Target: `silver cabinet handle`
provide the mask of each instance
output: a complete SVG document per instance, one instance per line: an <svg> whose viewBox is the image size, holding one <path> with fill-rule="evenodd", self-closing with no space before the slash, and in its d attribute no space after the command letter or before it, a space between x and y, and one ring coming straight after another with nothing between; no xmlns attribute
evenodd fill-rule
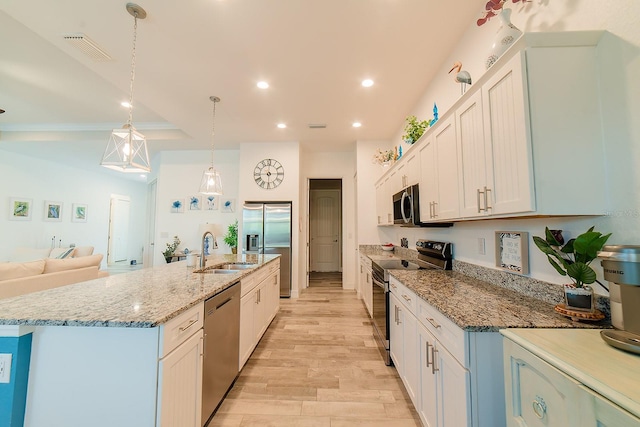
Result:
<svg viewBox="0 0 640 427"><path fill-rule="evenodd" d="M396 305L397 313L398 313L397 316L397 323L398 325L402 323L400 319L400 316L399 315L401 311L401 308L397 306Z"/></svg>
<svg viewBox="0 0 640 427"><path fill-rule="evenodd" d="M193 319L189 321L189 323L185 326L183 326L179 327L179 332L183 332L190 328L192 326L197 322L197 319Z"/></svg>
<svg viewBox="0 0 640 427"><path fill-rule="evenodd" d="M546 411L547 407L545 401L544 403L544 399L539 396L536 396L536 398L532 403L533 411L536 416L540 419L543 419L546 413Z"/></svg>
<svg viewBox="0 0 640 427"><path fill-rule="evenodd" d="M377 219L377 223L380 224L381 222L381 216L378 216Z"/></svg>
<svg viewBox="0 0 640 427"><path fill-rule="evenodd" d="M427 321L433 325L436 329L441 328L441 325L436 322L435 319L431 318L425 317Z"/></svg>
<svg viewBox="0 0 640 427"><path fill-rule="evenodd" d="M429 218L432 219L433 217L433 203L431 202L429 202Z"/></svg>
<svg viewBox="0 0 640 427"><path fill-rule="evenodd" d="M489 202L489 192L493 191L489 188L488 189L485 185L484 190L485 208L485 212L486 211L493 208L489 205L488 200Z"/></svg>
<svg viewBox="0 0 640 427"><path fill-rule="evenodd" d="M438 350L434 347L436 346L432 346L432 361L431 365L432 369L432 374L436 375L435 374L438 370L439 372L439 368L436 367L436 355L438 352Z"/></svg>
<svg viewBox="0 0 640 427"><path fill-rule="evenodd" d="M486 193L482 192L478 187L477 192L477 201L478 213L482 213L480 212L487 210L483 208L481 208L480 197L481 193L482 194L484 195ZM486 198L485 201L486 203Z"/></svg>
<svg viewBox="0 0 640 427"><path fill-rule="evenodd" d="M394 321L396 324L397 326L398 322L398 308L395 304L394 307Z"/></svg>
<svg viewBox="0 0 640 427"><path fill-rule="evenodd" d="M438 216L437 214L436 207L438 204L435 200L433 203L433 218L437 218Z"/></svg>
<svg viewBox="0 0 640 427"><path fill-rule="evenodd" d="M393 289L397 289L397 286L394 284L390 283L390 285Z"/></svg>
<svg viewBox="0 0 640 427"><path fill-rule="evenodd" d="M433 362L432 361L430 362L429 356L431 344L427 341L425 344L426 350L426 365L427 369Z"/></svg>
<svg viewBox="0 0 640 427"><path fill-rule="evenodd" d="M410 302L411 302L411 297L410 299L407 295L403 294L402 296L405 301Z"/></svg>

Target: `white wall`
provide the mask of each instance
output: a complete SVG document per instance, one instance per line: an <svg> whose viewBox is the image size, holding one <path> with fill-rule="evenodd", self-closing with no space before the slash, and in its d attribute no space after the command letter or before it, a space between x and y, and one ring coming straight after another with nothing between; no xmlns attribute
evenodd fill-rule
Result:
<svg viewBox="0 0 640 427"><path fill-rule="evenodd" d="M239 150L215 150L214 155L214 165L221 175L223 185L224 195L218 196L219 206L217 210L206 210L204 200L202 210L189 210L189 200L190 196L199 196L198 191L203 172L210 167L210 151L166 151L161 153L158 164L154 169L157 180L157 199L154 265L161 265L165 263L162 253L166 248L166 244L173 242L173 236L177 235L182 242L178 249L200 250L201 240L199 225L207 223L215 225L215 232L218 248L210 253L231 253L231 249L223 241L228 225L241 218L241 205L238 200ZM176 199L181 199L185 204L184 213L172 212L171 203ZM235 212L228 213L222 211L222 201L229 199L235 201Z"/></svg>
<svg viewBox="0 0 640 427"><path fill-rule="evenodd" d="M142 262L141 254L144 243L144 238L146 207L146 184L122 178L114 178L112 174L93 173L88 171L37 158L0 150L0 169L2 177L0 181L0 260L7 260L16 247L46 248L51 246L52 236L56 237L56 247L62 238L62 247L74 243L78 246L94 246L94 253L104 254L103 266L106 266L109 224L110 198L112 194L125 195L131 197L128 251L128 258ZM31 221L9 221L9 203L11 197L25 197L33 200L33 209ZM45 200L63 202L63 220L59 222L44 222L44 204ZM71 222L72 203L88 204L87 223Z"/></svg>
<svg viewBox="0 0 640 427"><path fill-rule="evenodd" d="M355 152L351 152L302 152L301 161L301 181L305 189L301 207L301 216L304 220L301 235L301 247L305 249L308 242L308 220L309 194L307 190L309 179L342 179L342 212L343 228L342 243L343 289L355 289L356 273L356 251L357 247L356 240L356 204L354 179L355 169ZM306 249L304 255L302 265L306 265Z"/></svg>
<svg viewBox="0 0 640 427"><path fill-rule="evenodd" d="M301 264L305 259L304 247L301 243L300 237L304 221L301 212L300 146L296 141L287 143L243 143L240 147L239 180L239 196L238 205L240 210L244 201L292 201L292 291L291 296L297 299L299 291L305 282L305 267ZM283 166L285 175L283 182L275 189L266 190L260 187L255 183L253 175L256 164L266 158L278 160ZM242 242L242 226L240 223L239 237Z"/></svg>
<svg viewBox="0 0 640 427"><path fill-rule="evenodd" d="M379 241L391 240L398 245L401 237L409 237L410 247L415 247L416 238L429 238L454 242L456 259L491 267L495 264L494 247L494 232L498 230L528 231L532 235L542 235L545 226L565 230L565 236L574 237L594 224L598 231L613 233L609 244L640 244L640 180L637 172L640 167L640 122L634 118L640 117L640 38L640 3L636 0L573 0L575 1L530 2L525 9L513 5L512 22L523 31L564 31L604 29L610 31L601 41L599 52L601 56L601 81L606 170L607 176L594 179L607 179L610 216L590 218L562 218L510 220L485 220L455 224L453 228L444 230L383 227L378 232ZM442 72L431 83L413 112L419 118L431 118L433 103L437 102L441 116L459 97L459 87L447 73L454 61L460 60L473 77L478 78L484 71L484 58L499 23L497 18L479 28L473 23L442 67ZM563 278L559 276L530 240L530 258L531 276L554 283L563 283ZM589 171L580 171L578 166L575 170L576 185L588 185ZM486 240L486 256L478 253L478 237ZM394 140L401 141L403 123ZM567 158L567 171L576 166ZM601 278L599 262L592 263Z"/></svg>

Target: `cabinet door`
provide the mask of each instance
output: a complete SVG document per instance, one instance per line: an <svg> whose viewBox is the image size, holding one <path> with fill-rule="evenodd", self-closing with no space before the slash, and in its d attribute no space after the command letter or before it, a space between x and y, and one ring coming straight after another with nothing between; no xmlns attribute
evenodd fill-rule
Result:
<svg viewBox="0 0 640 427"><path fill-rule="evenodd" d="M579 418L578 391L578 383L526 350L506 338L504 342L505 364L504 362L506 388L507 426L512 427L583 427Z"/></svg>
<svg viewBox="0 0 640 427"><path fill-rule="evenodd" d="M620 426L629 427L640 427L640 419L629 413L615 404L594 392L590 388L580 385L580 398L581 404L580 415L582 420L580 425L584 427L616 427Z"/></svg>
<svg viewBox="0 0 640 427"><path fill-rule="evenodd" d="M253 350L255 344L254 325L254 308L257 303L257 293L255 289L241 298L240 316L239 359L239 369L240 371L249 358Z"/></svg>
<svg viewBox="0 0 640 427"><path fill-rule="evenodd" d="M404 384L407 392L414 406L418 406L419 387L418 356L418 343L417 320L415 316L409 311L406 308L403 312L402 324L404 368L402 378Z"/></svg>
<svg viewBox="0 0 640 427"><path fill-rule="evenodd" d="M420 159L419 155L413 152L407 156L409 156L406 161L405 172L405 187L416 184L420 181Z"/></svg>
<svg viewBox="0 0 640 427"><path fill-rule="evenodd" d="M470 375L468 371L458 363L452 355L437 341L433 351L433 361L437 375L438 388L438 396L441 403L439 414L439 426L471 426L470 417L471 413L470 402Z"/></svg>
<svg viewBox="0 0 640 427"><path fill-rule="evenodd" d="M376 216L377 214L376 223L378 225L383 225L383 214L384 216L383 200L385 196L384 193L384 181L377 183L375 188L376 198Z"/></svg>
<svg viewBox="0 0 640 427"><path fill-rule="evenodd" d="M422 422L425 427L438 427L438 413L437 378L435 369L432 365L432 350L435 345L436 340L422 324L418 323L418 348L419 358L418 362L419 384L419 398L416 407Z"/></svg>
<svg viewBox="0 0 640 427"><path fill-rule="evenodd" d="M525 83L524 51L513 57L507 64L482 87L483 113L487 166L488 174L487 193L488 209L490 214L520 213L535 210L532 158L529 130L527 89Z"/></svg>
<svg viewBox="0 0 640 427"><path fill-rule="evenodd" d="M402 377L404 373L404 361L403 357L404 339L402 326L405 313L402 305L394 294L390 292L389 299L389 306L390 314L389 327L390 349L390 355L393 361L399 376Z"/></svg>
<svg viewBox="0 0 640 427"><path fill-rule="evenodd" d="M419 205L420 211L420 218L422 222L429 222L435 220L434 211L434 204L438 198L438 172L436 160L436 154L434 137L430 136L419 150L420 163L422 167L420 173L420 181L419 185L420 193Z"/></svg>
<svg viewBox="0 0 640 427"><path fill-rule="evenodd" d="M256 303L254 306L254 345L257 344L266 330L267 326L267 312L268 298L266 285L268 284L266 280L259 285L257 287L255 291L256 299Z"/></svg>
<svg viewBox="0 0 640 427"><path fill-rule="evenodd" d="M363 284L364 288L364 296L365 296L364 300L367 311L370 318L373 316L373 285L372 270L365 266L364 271L364 280Z"/></svg>
<svg viewBox="0 0 640 427"><path fill-rule="evenodd" d="M435 149L435 163L434 167L437 174L437 197L434 198L433 215L436 220L459 218L459 212L457 155L456 132L454 117L451 117L439 123L434 135Z"/></svg>
<svg viewBox="0 0 640 427"><path fill-rule="evenodd" d="M159 361L160 382L159 389L160 412L158 427L184 426L189 427L201 427L202 397L203 339L203 329L200 330Z"/></svg>
<svg viewBox="0 0 640 427"><path fill-rule="evenodd" d="M459 192L460 217L474 217L487 215L484 194L484 188L487 184L487 160L482 109L482 92L478 91L456 110L455 115L457 128L458 160L458 166L460 171Z"/></svg>
<svg viewBox="0 0 640 427"><path fill-rule="evenodd" d="M276 315L279 309L279 282L280 274L278 270L266 279L266 290L268 297L267 305L266 309L267 313L267 326Z"/></svg>

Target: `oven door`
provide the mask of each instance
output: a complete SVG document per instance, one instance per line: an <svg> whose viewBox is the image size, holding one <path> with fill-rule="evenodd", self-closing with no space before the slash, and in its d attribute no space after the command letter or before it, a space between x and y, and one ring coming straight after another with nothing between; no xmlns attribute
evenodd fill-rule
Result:
<svg viewBox="0 0 640 427"><path fill-rule="evenodd" d="M382 355L386 365L390 365L391 361L389 351L389 338L388 334L389 328L389 322L388 315L389 303L388 286L385 282L381 281L377 277L373 276L372 278L373 286L373 320L375 333L375 337L377 341Z"/></svg>

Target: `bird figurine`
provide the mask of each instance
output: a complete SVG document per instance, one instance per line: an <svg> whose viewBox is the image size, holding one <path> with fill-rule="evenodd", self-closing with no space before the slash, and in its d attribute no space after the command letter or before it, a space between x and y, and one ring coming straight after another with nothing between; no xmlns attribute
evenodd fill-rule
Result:
<svg viewBox="0 0 640 427"><path fill-rule="evenodd" d="M453 66L449 72L449 74L455 70L457 71L455 77L455 81L461 84L461 94L464 94L466 90L466 84L471 85L472 81L470 73L466 70L462 70L462 62L456 61Z"/></svg>

